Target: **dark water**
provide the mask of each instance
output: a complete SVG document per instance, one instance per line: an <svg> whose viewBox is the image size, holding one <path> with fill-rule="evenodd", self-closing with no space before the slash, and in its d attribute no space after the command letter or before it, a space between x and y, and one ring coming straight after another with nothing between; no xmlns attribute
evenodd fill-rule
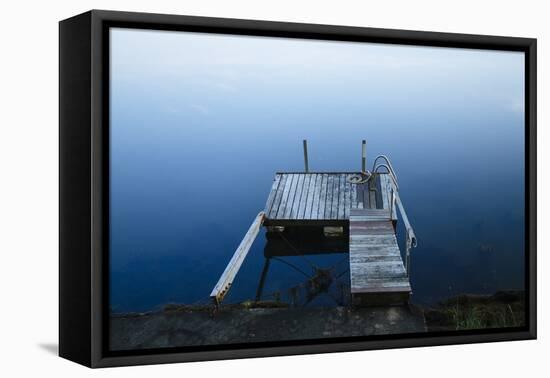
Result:
<svg viewBox="0 0 550 378"><path fill-rule="evenodd" d="M360 141L367 138L369 162L378 154L388 154L399 176L400 194L420 244L412 253L412 301L427 304L458 293L490 293L502 289L523 289L524 221L523 54L515 53L273 39L116 30L112 33L111 122L111 309L117 312L151 310L169 302L192 303L206 300L254 217L263 209L275 171L303 170L301 139L309 139L310 169L324 171L347 171L360 169ZM226 300L230 303L254 298L264 261L263 252L266 241L262 232L254 244ZM285 258L294 268L278 260L271 263L264 294L288 293L288 289L300 284L311 271L311 263L299 257ZM328 292L313 299L310 305L335 305L342 287L350 283L345 253L309 257L317 267L334 267L339 277Z"/></svg>

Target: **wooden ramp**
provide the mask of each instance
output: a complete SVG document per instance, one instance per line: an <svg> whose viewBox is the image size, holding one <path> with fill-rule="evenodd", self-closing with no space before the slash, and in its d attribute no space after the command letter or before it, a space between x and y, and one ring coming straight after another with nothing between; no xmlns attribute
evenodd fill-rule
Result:
<svg viewBox="0 0 550 378"><path fill-rule="evenodd" d="M349 225L350 229L350 240L349 245L351 289L353 305L381 305L402 304L407 302L411 292L411 288L397 242L390 209L356 209L350 211Z"/></svg>

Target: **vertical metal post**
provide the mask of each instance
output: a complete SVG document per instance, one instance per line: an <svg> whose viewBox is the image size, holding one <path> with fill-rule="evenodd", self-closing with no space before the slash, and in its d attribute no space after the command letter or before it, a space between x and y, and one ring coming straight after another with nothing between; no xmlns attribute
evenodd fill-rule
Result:
<svg viewBox="0 0 550 378"><path fill-rule="evenodd" d="M406 272L408 277L410 277L410 248L408 240L407 239L406 254Z"/></svg>
<svg viewBox="0 0 550 378"><path fill-rule="evenodd" d="M304 160L305 168L305 172L307 173L309 172L308 159L307 141L305 138L303 141Z"/></svg>
<svg viewBox="0 0 550 378"><path fill-rule="evenodd" d="M362 140L362 172L366 172L366 140Z"/></svg>

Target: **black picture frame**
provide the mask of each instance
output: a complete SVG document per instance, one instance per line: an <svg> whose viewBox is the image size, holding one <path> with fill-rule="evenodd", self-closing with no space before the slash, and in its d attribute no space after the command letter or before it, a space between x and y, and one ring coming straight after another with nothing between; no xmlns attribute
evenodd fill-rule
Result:
<svg viewBox="0 0 550 378"><path fill-rule="evenodd" d="M536 39L352 27L185 16L93 10L62 21L59 25L59 170L59 355L88 367L99 367L286 355L471 343L532 339L536 338L536 63ZM107 347L108 285L107 265L108 260L109 156L109 56L108 29L116 26L143 29L189 31L230 34L382 43L514 51L525 52L525 154L526 290L526 328L464 331L403 335L374 336L370 337L220 346L175 348L121 353L109 352Z"/></svg>

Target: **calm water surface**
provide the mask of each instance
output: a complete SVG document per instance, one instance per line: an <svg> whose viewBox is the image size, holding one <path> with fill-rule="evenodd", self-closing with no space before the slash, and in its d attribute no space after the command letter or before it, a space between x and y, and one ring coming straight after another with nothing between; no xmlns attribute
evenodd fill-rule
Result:
<svg viewBox="0 0 550 378"><path fill-rule="evenodd" d="M503 289L522 289L524 277L524 165L523 54L519 53L225 36L115 29L111 34L111 208L110 275L111 309L116 312L153 310L167 303L199 303L205 301L255 216L263 208L276 171L303 170L302 139L309 139L310 169L324 171L351 171L360 169L360 139L367 139L370 163L378 153L390 156L400 181L400 194L420 244L412 252L412 302L429 304L458 293L490 293ZM345 253L317 256L284 258L295 267L272 260L264 291L266 300L279 293L286 299L289 289L304 282L312 264L332 269L339 276L328 293L314 298L309 305L334 306L349 280L348 263ZM264 260L265 237L262 231L242 267L226 301L235 302L254 298ZM403 244L402 223L398 241Z"/></svg>

